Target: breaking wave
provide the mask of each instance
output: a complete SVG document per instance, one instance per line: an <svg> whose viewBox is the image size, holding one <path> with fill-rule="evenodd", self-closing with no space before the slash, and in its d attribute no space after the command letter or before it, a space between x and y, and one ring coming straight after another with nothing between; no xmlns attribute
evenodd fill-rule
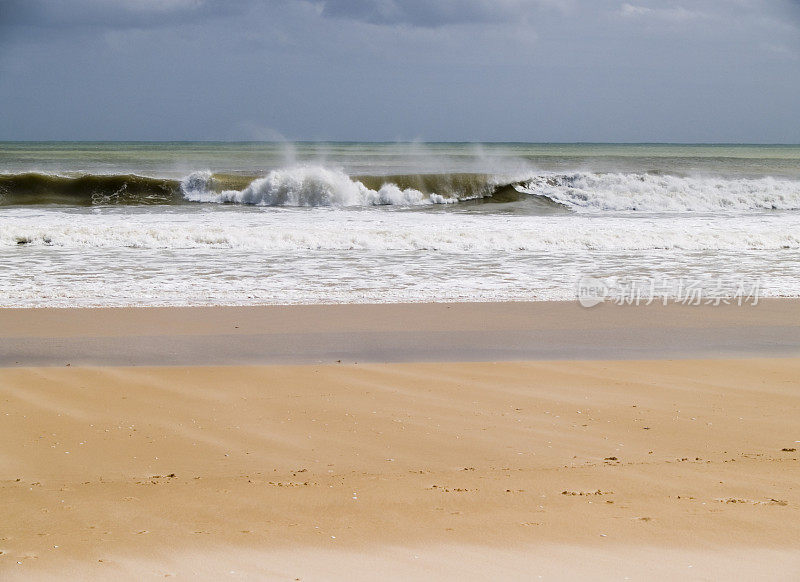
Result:
<svg viewBox="0 0 800 582"><path fill-rule="evenodd" d="M318 166L300 166L274 170L261 177L215 173L208 171L193 172L181 180L133 175L88 175L66 176L31 173L0 175L0 206L20 206L46 204L85 206L125 205L166 205L204 203L284 207L363 207L378 206L413 207L448 204L516 203L526 213L536 214L542 211L571 211L581 213L614 212L706 212L764 210L800 210L800 181L768 177L752 178L693 177L654 173L535 173L510 177L465 173L374 176L351 176L339 170Z"/></svg>
<svg viewBox="0 0 800 582"><path fill-rule="evenodd" d="M614 211L673 212L745 210L800 210L800 182L769 177L729 179L704 177L686 177L648 173L601 173L579 173L542 175L520 181L514 187L521 193L544 197L577 211L590 212Z"/></svg>
<svg viewBox="0 0 800 582"><path fill-rule="evenodd" d="M231 203L267 206L314 207L326 206L341 207L387 205L410 206L452 203L460 199L456 196L446 196L436 193L427 194L413 188L402 188L388 180L375 189L367 187L360 181L353 179L343 172L320 167L301 167L291 169L271 171L267 176L255 180L242 190L231 190L215 191L214 176L209 172L195 172L181 182L181 189L186 200L197 202Z"/></svg>

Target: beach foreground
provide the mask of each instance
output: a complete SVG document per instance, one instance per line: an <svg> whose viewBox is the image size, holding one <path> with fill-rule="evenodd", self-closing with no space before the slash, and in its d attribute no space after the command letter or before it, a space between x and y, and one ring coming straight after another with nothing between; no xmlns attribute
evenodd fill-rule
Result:
<svg viewBox="0 0 800 582"><path fill-rule="evenodd" d="M4 516L0 528L0 577L6 580L55 579L143 579L175 576L186 579L363 580L383 579L508 580L555 579L787 579L800 573L800 468L798 420L800 416L800 357L756 357L685 359L373 362L198 366L82 366L57 363L0 368L0 400L2 404L0 482ZM17 322L29 317L30 335L48 336L39 312L16 312ZM634 308L619 316L633 319L619 329L636 328ZM701 310L701 328L715 325ZM9 324L6 337L20 332Z"/></svg>

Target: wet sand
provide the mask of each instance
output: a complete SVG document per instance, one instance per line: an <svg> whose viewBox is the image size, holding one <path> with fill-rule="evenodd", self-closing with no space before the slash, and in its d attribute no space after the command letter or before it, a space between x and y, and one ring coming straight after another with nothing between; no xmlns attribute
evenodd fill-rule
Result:
<svg viewBox="0 0 800 582"><path fill-rule="evenodd" d="M0 309L0 366L99 365L233 365L356 362L489 361L576 359L640 359L772 356L800 356L800 299L763 299L756 305L675 305L625 306L603 305L587 309L574 302L410 304L163 308L57 309Z"/></svg>
<svg viewBox="0 0 800 582"><path fill-rule="evenodd" d="M0 368L0 484L4 515L0 525L0 579L150 579L369 580L602 579L790 579L800 572L800 357L782 357L793 348L787 339L766 357L653 359L575 359L506 361L360 362L287 364L151 366L144 357L133 366L81 366L57 361ZM332 319L299 316L288 309L252 309L229 335L263 335L392 330L389 320L415 331L476 332L475 310L453 305L471 318L450 317L427 305L416 317L370 305L380 317L342 321L353 314L321 307ZM597 328L635 334L637 329L697 330L771 326L794 329L792 301L778 307L687 315L681 310L660 318L631 309L597 311ZM211 337L238 309L115 311L114 337ZM6 338L103 338L110 330L105 311L3 311ZM490 332L533 327L503 306L491 306L480 321ZM581 331L592 323L558 314L536 321L537 330L560 326ZM282 327L266 328L265 318L286 318Z"/></svg>

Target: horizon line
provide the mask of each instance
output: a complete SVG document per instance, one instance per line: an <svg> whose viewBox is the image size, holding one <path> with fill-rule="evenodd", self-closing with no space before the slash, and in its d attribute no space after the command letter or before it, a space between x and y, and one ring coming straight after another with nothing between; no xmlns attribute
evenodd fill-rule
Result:
<svg viewBox="0 0 800 582"><path fill-rule="evenodd" d="M393 144L402 145L425 144L450 144L454 145L465 144L498 145L607 145L634 146L638 145L693 146L800 146L800 142L719 142L645 141L548 141L448 140L339 140L328 139L312 140L307 139L289 140L171 140L167 139L139 140L79 139L26 140L0 139L0 144L17 144L72 143L103 144L121 144L125 143L138 144L260 144L268 145L293 144L367 144L384 145Z"/></svg>

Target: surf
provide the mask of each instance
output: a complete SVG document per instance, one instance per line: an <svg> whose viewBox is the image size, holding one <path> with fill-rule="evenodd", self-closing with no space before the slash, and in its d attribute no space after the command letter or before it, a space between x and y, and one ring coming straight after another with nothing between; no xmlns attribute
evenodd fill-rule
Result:
<svg viewBox="0 0 800 582"><path fill-rule="evenodd" d="M800 181L787 178L688 176L657 172L545 172L529 171L512 175L484 173L454 173L367 175L350 175L339 169L318 165L302 165L279 168L260 175L217 173L206 170L190 172L181 179L145 176L134 174L95 174L61 175L36 173L0 174L0 206L58 205L75 206L102 206L207 204L286 208L370 208L379 207L414 208L457 207L466 211L481 207L488 212L505 212L508 207L521 214L634 212L657 213L772 211L800 211Z"/></svg>
<svg viewBox="0 0 800 582"><path fill-rule="evenodd" d="M682 176L657 172L612 173L575 172L544 174L521 180L514 186L519 192L548 199L578 212L708 212L762 210L780 210L791 211L800 209L800 181L770 177L750 178L729 178L698 176Z"/></svg>

